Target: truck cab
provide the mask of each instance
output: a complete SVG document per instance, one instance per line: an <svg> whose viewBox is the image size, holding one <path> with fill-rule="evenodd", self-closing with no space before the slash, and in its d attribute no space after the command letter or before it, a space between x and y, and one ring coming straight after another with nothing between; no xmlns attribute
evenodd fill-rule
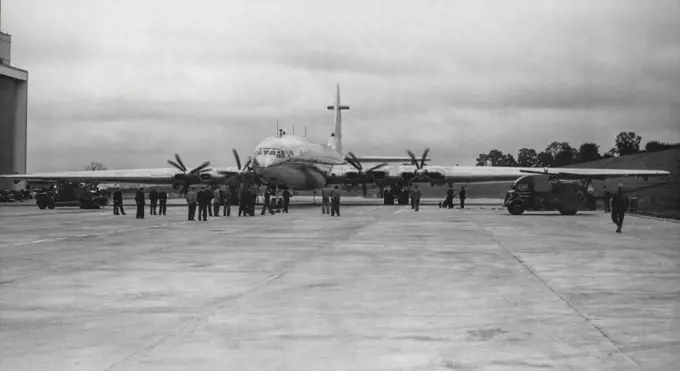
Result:
<svg viewBox="0 0 680 371"><path fill-rule="evenodd" d="M580 210L595 210L595 200L592 194L592 185L585 181L565 181L554 179L547 175L528 175L517 179L506 194L504 205L512 215L521 215L525 210L536 211L551 211L556 210L565 215L574 215Z"/></svg>

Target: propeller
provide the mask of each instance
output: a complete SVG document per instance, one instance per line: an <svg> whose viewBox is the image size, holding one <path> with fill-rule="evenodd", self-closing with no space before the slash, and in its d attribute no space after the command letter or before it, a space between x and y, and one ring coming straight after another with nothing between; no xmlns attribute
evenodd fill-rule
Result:
<svg viewBox="0 0 680 371"><path fill-rule="evenodd" d="M187 173L187 169L188 170L182 161L179 155L176 152L175 156L176 162L168 159L168 163L183 172L180 174L176 174L174 178L182 183L182 187L180 190L180 195L186 194L191 183L196 181L198 179L198 175L211 170L207 168L210 164L210 161L206 161L197 167L193 169Z"/></svg>
<svg viewBox="0 0 680 371"><path fill-rule="evenodd" d="M235 175L232 173L224 171L219 171L220 174L225 175L233 175L231 179L236 178L240 181L238 182L243 182L246 176L255 176L255 180L260 180L256 173L255 168L259 167L258 160L250 156L242 167L240 157L236 149L232 149L237 165L239 172Z"/></svg>
<svg viewBox="0 0 680 371"><path fill-rule="evenodd" d="M418 160L413 152L409 149L407 152L411 159L412 164L416 166L416 170L414 170L413 175L409 181L409 185L417 179L428 179L428 173L426 169L424 169L425 162L428 154L430 150L428 147L424 152L419 163Z"/></svg>
<svg viewBox="0 0 680 371"><path fill-rule="evenodd" d="M365 171L359 160L352 152L348 152L347 156L345 156L345 160L354 167L358 170L358 176L363 180L367 178L365 177L376 170L388 165L387 163L382 163L374 166L366 170ZM365 198L367 194L366 183L365 181L362 181L362 187L363 195Z"/></svg>

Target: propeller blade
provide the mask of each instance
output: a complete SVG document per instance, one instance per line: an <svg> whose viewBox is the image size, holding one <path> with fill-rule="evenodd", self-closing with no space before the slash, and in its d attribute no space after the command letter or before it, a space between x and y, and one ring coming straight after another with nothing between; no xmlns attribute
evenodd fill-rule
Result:
<svg viewBox="0 0 680 371"><path fill-rule="evenodd" d="M166 161L171 165L178 169L178 170L185 171L181 166L174 162L170 160Z"/></svg>
<svg viewBox="0 0 680 371"><path fill-rule="evenodd" d="M355 163L353 159L349 157L345 157L345 160L356 169L360 171L361 171L361 166L356 163Z"/></svg>
<svg viewBox="0 0 680 371"><path fill-rule="evenodd" d="M187 169L186 167L181 160L181 159L177 153L175 155L175 159L176 159L178 164L180 165L180 169L185 172L187 171Z"/></svg>
<svg viewBox="0 0 680 371"><path fill-rule="evenodd" d="M238 169L241 170L241 163L240 158L236 149L234 149L232 150L236 160Z"/></svg>
<svg viewBox="0 0 680 371"><path fill-rule="evenodd" d="M408 150L407 153L410 157L412 161L412 165L413 163L419 170L418 163L418 162L414 154L411 150Z"/></svg>
<svg viewBox="0 0 680 371"><path fill-rule="evenodd" d="M363 170L363 168L360 162L356 156L351 152L348 152L348 154L352 159L352 161L358 169L359 171Z"/></svg>
<svg viewBox="0 0 680 371"><path fill-rule="evenodd" d="M191 174L195 174L201 172L201 170L205 169L206 167L210 165L210 162L208 161L206 161L198 167L194 169L189 173Z"/></svg>
<svg viewBox="0 0 680 371"><path fill-rule="evenodd" d="M424 152L422 157L421 160L420 168L422 169L424 167L425 161L430 150L428 147Z"/></svg>

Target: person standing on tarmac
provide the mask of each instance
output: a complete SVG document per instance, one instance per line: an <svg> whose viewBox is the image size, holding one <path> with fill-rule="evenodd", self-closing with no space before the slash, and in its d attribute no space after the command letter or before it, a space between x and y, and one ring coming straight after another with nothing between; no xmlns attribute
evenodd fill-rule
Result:
<svg viewBox="0 0 680 371"><path fill-rule="evenodd" d="M220 206L222 203L221 197L221 193L219 187L215 186L213 192L213 196L214 216L216 217L220 217L219 212Z"/></svg>
<svg viewBox="0 0 680 371"><path fill-rule="evenodd" d="M226 186L225 189L220 191L220 197L222 202L223 208L223 216L230 216L230 206L232 195L231 191L229 186Z"/></svg>
<svg viewBox="0 0 680 371"><path fill-rule="evenodd" d="M618 183L618 192L612 196L611 201L611 216L613 223L617 225L616 233L621 233L621 230L624 218L625 212L629 207L629 199L625 193L623 193L623 185Z"/></svg>
<svg viewBox="0 0 680 371"><path fill-rule="evenodd" d="M419 206L421 195L422 195L419 189L417 184L414 184L412 189L411 191L412 207L415 211L419 211Z"/></svg>
<svg viewBox="0 0 680 371"><path fill-rule="evenodd" d="M145 202L144 189L142 186L137 192L135 198L137 209L136 218L139 219L144 219L144 210Z"/></svg>
<svg viewBox="0 0 680 371"><path fill-rule="evenodd" d="M212 193L211 193L210 189L206 187L198 193L199 215L199 221L207 221L208 210L210 207L210 201Z"/></svg>
<svg viewBox="0 0 680 371"><path fill-rule="evenodd" d="M292 197L290 192L287 188L285 189L284 189L282 193L283 201L283 213L288 213L288 209L291 196Z"/></svg>
<svg viewBox="0 0 680 371"><path fill-rule="evenodd" d="M206 196L206 201L207 199L206 209L210 217L213 217L213 213L212 204L213 194L211 186L207 186L204 190L204 192Z"/></svg>
<svg viewBox="0 0 680 371"><path fill-rule="evenodd" d="M162 186L158 195L160 204L159 210L159 214L166 215L167 203L167 192L165 192Z"/></svg>
<svg viewBox="0 0 680 371"><path fill-rule="evenodd" d="M150 214L153 215L157 215L156 210L157 212L157 204L159 196L158 197L158 192L154 189L153 188L150 192L149 196L150 204Z"/></svg>
<svg viewBox="0 0 680 371"><path fill-rule="evenodd" d="M251 196L248 188L242 187L240 188L239 211L238 216L247 215L247 213L249 209L248 205L250 202Z"/></svg>
<svg viewBox="0 0 680 371"><path fill-rule="evenodd" d="M603 201L605 213L609 213L610 211L611 192L608 189L606 185L604 187L603 197Z"/></svg>
<svg viewBox="0 0 680 371"><path fill-rule="evenodd" d="M187 193L186 195L186 199L188 206L188 220L191 221L195 221L195 217L197 200L197 195L193 186Z"/></svg>
<svg viewBox="0 0 680 371"><path fill-rule="evenodd" d="M451 183L447 192L446 204L449 209L453 208L453 200L455 196L455 192Z"/></svg>
<svg viewBox="0 0 680 371"><path fill-rule="evenodd" d="M340 190L338 185L335 185L331 191L330 193L331 201L331 216L335 216L335 214L340 217L340 208L339 210L340 203Z"/></svg>
<svg viewBox="0 0 680 371"><path fill-rule="evenodd" d="M465 188L463 185L461 188L461 191L459 192L460 204L461 209L464 209L465 200L466 198L466 193Z"/></svg>
<svg viewBox="0 0 680 371"><path fill-rule="evenodd" d="M264 197L264 203L260 215L265 215L265 211L268 210L271 215L275 214L271 206L271 197L274 193L274 191L269 187L268 186L265 190Z"/></svg>
<svg viewBox="0 0 680 371"><path fill-rule="evenodd" d="M327 188L322 188L321 192L322 210L322 214L330 214L330 195L331 191Z"/></svg>
<svg viewBox="0 0 680 371"><path fill-rule="evenodd" d="M114 215L119 215L119 210L122 215L126 215L124 211L123 204L122 191L121 193L120 187L117 187L116 190L113 195L114 213Z"/></svg>

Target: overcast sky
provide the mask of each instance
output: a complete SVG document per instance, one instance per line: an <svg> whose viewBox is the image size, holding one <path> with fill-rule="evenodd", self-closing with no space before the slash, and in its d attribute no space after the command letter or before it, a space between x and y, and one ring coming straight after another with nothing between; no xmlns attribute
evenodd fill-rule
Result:
<svg viewBox="0 0 680 371"><path fill-rule="evenodd" d="M336 83L340 82L343 102L352 108L344 113L344 149L359 155L402 155L409 147L419 154L428 146L436 163L474 165L477 154L495 148L515 154L520 147L543 149L550 141L569 141L574 147L591 140L607 152L619 131L634 131L643 137L642 144L653 139L680 143L680 4L677 0L479 1L313 1L269 1L3 0L2 5L2 31L13 35L12 65L29 71L28 171L80 170L91 160L103 161L109 168L162 167L178 151L189 167L209 159L216 165L234 165L231 147L247 156L264 137L274 134L277 118L282 126L301 134L306 124L309 138L325 143L332 129L333 114L324 107L333 103Z"/></svg>

